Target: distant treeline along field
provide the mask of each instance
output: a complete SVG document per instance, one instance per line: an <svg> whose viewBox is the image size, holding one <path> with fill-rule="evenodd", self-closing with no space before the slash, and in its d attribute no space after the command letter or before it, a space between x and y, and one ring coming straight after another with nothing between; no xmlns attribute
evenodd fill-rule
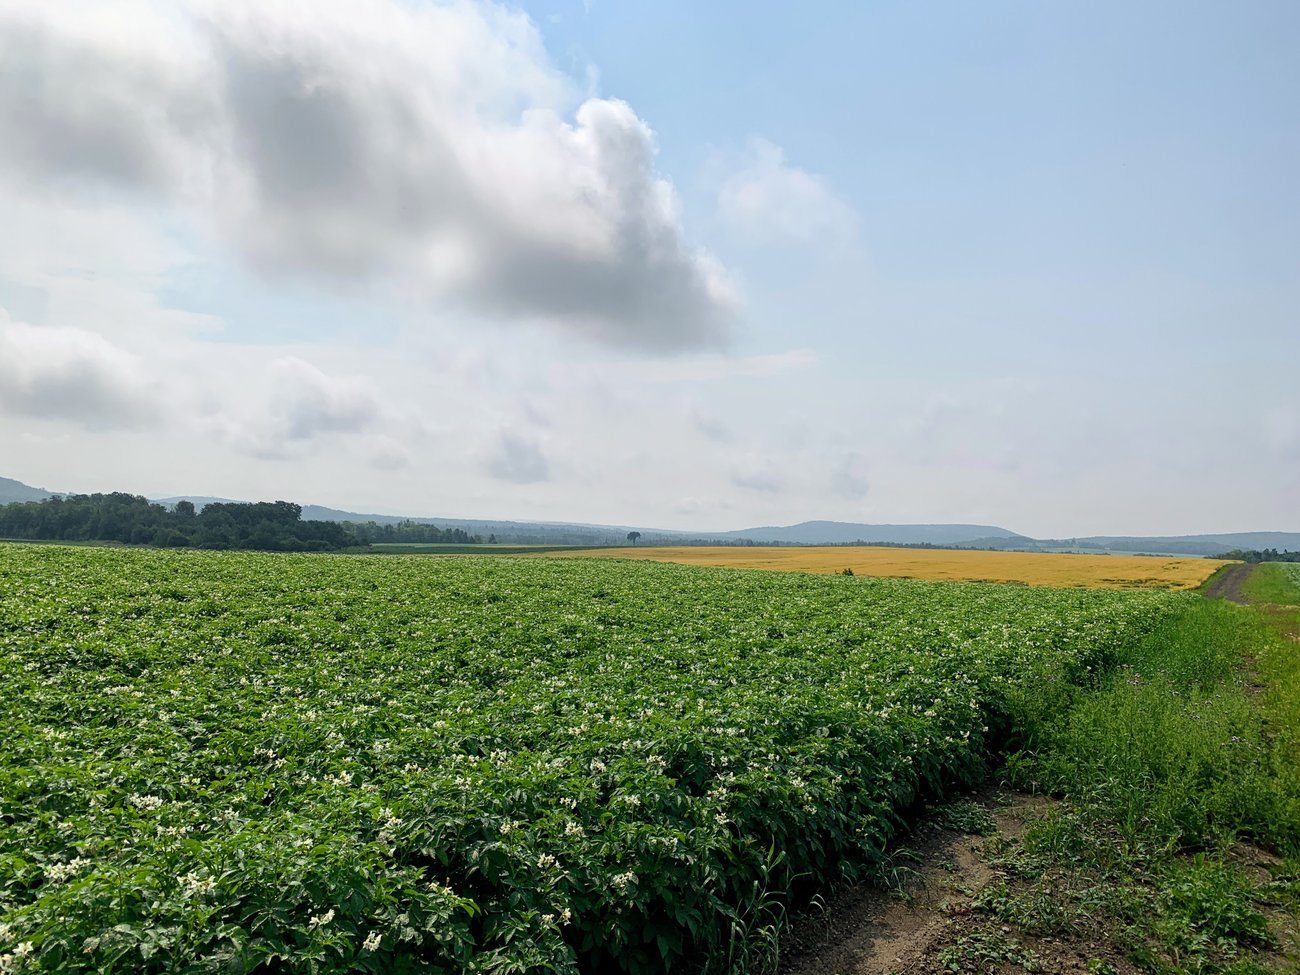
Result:
<svg viewBox="0 0 1300 975"><path fill-rule="evenodd" d="M1238 549L1214 556L1215 559L1241 561L1249 563L1278 562L1300 563L1300 551L1279 551L1274 548L1259 550L1246 550Z"/></svg>
<svg viewBox="0 0 1300 975"><path fill-rule="evenodd" d="M107 494L77 495L0 506L0 538L28 540L114 542L126 544L213 549L245 549L271 551L332 551L377 543L402 542L476 544L482 540L463 531L410 522L386 524L301 520L301 505L283 501L251 503L209 503L200 510L190 501L179 501L173 508L150 502L147 498L118 492Z"/></svg>

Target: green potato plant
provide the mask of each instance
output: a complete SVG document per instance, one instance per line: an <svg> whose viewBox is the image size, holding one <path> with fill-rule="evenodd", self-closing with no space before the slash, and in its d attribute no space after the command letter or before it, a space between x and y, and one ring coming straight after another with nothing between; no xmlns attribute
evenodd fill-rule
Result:
<svg viewBox="0 0 1300 975"><path fill-rule="evenodd" d="M1025 711L1089 683L1124 647L1194 597L1169 593L1042 589L724 571L651 563L495 558L361 557L3 546L0 565L0 970L16 972L646 972L725 970L770 945L783 917L833 880L869 875L922 804L980 781L990 760L1019 735Z"/></svg>

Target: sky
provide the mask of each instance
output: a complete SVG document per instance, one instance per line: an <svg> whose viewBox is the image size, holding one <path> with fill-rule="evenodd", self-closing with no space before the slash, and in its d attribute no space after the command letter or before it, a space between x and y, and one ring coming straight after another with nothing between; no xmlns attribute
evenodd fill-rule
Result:
<svg viewBox="0 0 1300 975"><path fill-rule="evenodd" d="M1281 2L686 3L675 0L539 0L521 5L413 0L0 1L0 474L54 490L292 500L366 512L719 530L811 520L993 524L1038 537L1300 529L1300 4Z"/></svg>

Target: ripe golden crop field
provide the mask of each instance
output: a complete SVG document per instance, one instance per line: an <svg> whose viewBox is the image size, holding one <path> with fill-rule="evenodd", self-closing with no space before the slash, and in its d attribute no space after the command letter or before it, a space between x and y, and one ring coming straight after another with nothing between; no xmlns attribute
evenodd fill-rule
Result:
<svg viewBox="0 0 1300 975"><path fill-rule="evenodd" d="M848 567L854 575L928 580L1009 583L1062 587L1176 589L1194 589L1226 562L1193 558L895 548L872 546L780 547L643 547L546 553L551 557L595 557L661 561L692 565L816 573L841 573Z"/></svg>

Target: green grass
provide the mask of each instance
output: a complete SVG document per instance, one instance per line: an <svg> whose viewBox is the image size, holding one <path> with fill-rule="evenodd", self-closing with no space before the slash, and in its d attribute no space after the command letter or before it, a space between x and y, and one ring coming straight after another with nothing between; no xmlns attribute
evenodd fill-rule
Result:
<svg viewBox="0 0 1300 975"><path fill-rule="evenodd" d="M1263 683L1263 706L1269 722L1269 730L1292 766L1300 766L1300 594L1295 587L1300 587L1300 563L1266 563L1259 566L1260 570L1278 570L1264 576L1264 583L1257 592L1262 603L1258 610L1268 622L1269 639L1261 643L1255 659L1255 666ZM1283 583L1289 583L1294 588L1286 589ZM1279 575L1283 577L1281 584L1275 577Z"/></svg>
<svg viewBox="0 0 1300 975"><path fill-rule="evenodd" d="M359 548L348 554L465 555L516 555L539 554L555 551L578 551L616 546L562 545L539 544L535 545L433 543L374 543L363 548Z"/></svg>
<svg viewBox="0 0 1300 975"><path fill-rule="evenodd" d="M1243 836L1286 855L1300 855L1300 781L1293 770L1281 765L1268 730L1268 715L1245 689L1239 673L1242 659L1270 641L1268 626L1252 611L1220 602L1204 601L1141 642L1102 692L1082 698L1070 712L1045 733L1046 747L1027 761L1037 781L1055 794L1101 804L1131 848L1218 849Z"/></svg>
<svg viewBox="0 0 1300 975"><path fill-rule="evenodd" d="M1030 747L1012 758L1007 773L1020 787L1046 790L1062 800L1054 813L1032 827L1007 866L1021 874L1024 885L991 905L998 916L1029 931L1085 927L1103 916L1137 967L1156 972L1249 972L1277 964L1278 925L1293 931L1300 920L1300 748L1300 655L1274 615L1255 608L1202 599L1137 642L1093 694L1073 691L1070 706L1041 716ZM1268 877L1241 867L1243 842L1276 854L1279 863Z"/></svg>
<svg viewBox="0 0 1300 975"><path fill-rule="evenodd" d="M67 547L116 548L127 547L122 542L102 540L74 540L70 541L56 540L39 540L0 538L0 545L27 546L48 546Z"/></svg>
<svg viewBox="0 0 1300 975"><path fill-rule="evenodd" d="M1249 602L1289 605L1300 605L1300 563L1286 563L1274 562L1258 564L1247 579L1243 586L1243 593Z"/></svg>

